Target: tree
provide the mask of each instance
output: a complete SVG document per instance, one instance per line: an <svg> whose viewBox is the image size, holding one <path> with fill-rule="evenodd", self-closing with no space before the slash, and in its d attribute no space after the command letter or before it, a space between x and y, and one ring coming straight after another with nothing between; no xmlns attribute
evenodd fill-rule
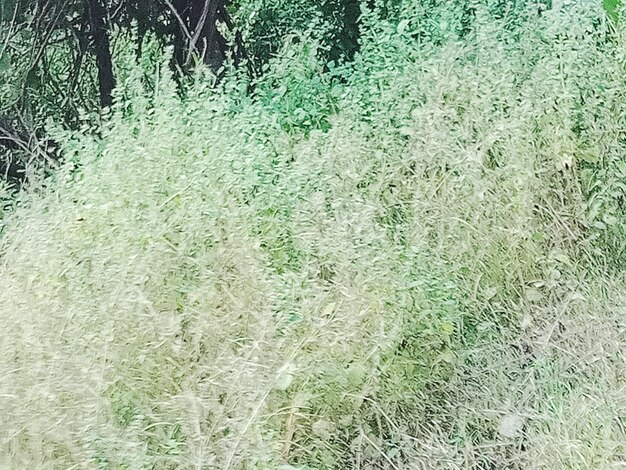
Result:
<svg viewBox="0 0 626 470"><path fill-rule="evenodd" d="M14 122L19 116L27 134L36 135L48 116L61 117L67 125L74 126L80 123L81 109L93 110L96 106L111 107L116 82L113 53L112 31L135 31L138 35L137 51L141 55L144 35L152 33L164 44L174 45L174 65L183 73L190 71L197 62L204 63L221 79L225 61L231 60L237 65L247 56L241 35L229 13L229 8L242 18L252 12L260 12L261 23L248 30L242 20L240 29L248 32L253 52L247 63L254 74L262 74L263 66L278 49L287 34L295 30L307 31L322 44L320 51L329 60L349 60L358 48L360 0L288 0L283 4L261 0L202 0L0 0L0 116L5 116L5 122ZM15 151L11 145L12 139L0 139L0 150ZM15 137L14 127L6 133ZM94 84L92 75L98 76Z"/></svg>
<svg viewBox="0 0 626 470"><path fill-rule="evenodd" d="M177 0L172 7L172 12L176 17L179 23L179 30L176 36L176 55L178 63L187 66L195 53L199 58L216 72L223 65L227 55L227 42L218 29L218 21L227 22L225 0Z"/></svg>
<svg viewBox="0 0 626 470"><path fill-rule="evenodd" d="M80 108L92 109L90 95L80 96L79 90L84 82L90 82L89 64L94 63L97 70L97 86L100 107L112 106L114 89L116 85L110 37L112 28L127 29L136 26L140 35L139 50L144 35L150 31L163 41L174 45L176 61L181 71L189 70L196 56L218 74L229 54L236 59L240 57L241 41L237 42L236 52L231 53L229 43L220 31L219 23L233 29L226 7L226 0L162 0L155 1L135 0L37 0L29 2L21 0L0 0L0 118L0 147L5 157L0 156L0 171L18 180L24 166L14 154L27 152L33 140L22 137L35 134L52 108L48 107L42 111L42 101L53 107L57 105L68 123L78 122ZM49 51L56 50L63 44L66 64L50 63ZM6 97L2 96L3 79L12 91ZM13 124L25 116L18 127ZM85 60L91 54L93 61Z"/></svg>
<svg viewBox="0 0 626 470"><path fill-rule="evenodd" d="M104 108L112 105L112 92L115 87L116 82L113 72L113 63L110 49L109 34L109 22L108 13L105 5L102 0L87 0L86 4L87 16L93 41L98 71L98 75L100 99L101 104Z"/></svg>

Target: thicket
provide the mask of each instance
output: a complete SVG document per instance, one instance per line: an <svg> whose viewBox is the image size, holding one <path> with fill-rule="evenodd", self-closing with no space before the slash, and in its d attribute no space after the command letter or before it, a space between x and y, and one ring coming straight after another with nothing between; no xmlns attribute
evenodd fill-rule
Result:
<svg viewBox="0 0 626 470"><path fill-rule="evenodd" d="M292 0L278 4L266 1L182 0L147 2L132 0L37 0L33 2L6 0L0 4L0 173L14 182L23 182L28 168L48 169L55 166L59 157L58 144L47 137L45 127L50 117L76 130L86 121L93 122L101 107L111 107L119 72L116 58L121 51L134 50L138 61L148 66L144 79L151 83L166 46L173 49L170 66L175 70L179 83L201 63L207 65L220 81L230 67L246 68L249 79L256 79L267 70L269 60L279 49L287 37L301 35L318 42L316 49L320 59L335 65L351 60L358 47L360 4L358 0L325 0L318 2Z"/></svg>
<svg viewBox="0 0 626 470"><path fill-rule="evenodd" d="M89 98L76 119L62 120L43 103L30 115L46 123L44 138L53 142L60 162L46 178L34 174L19 194L0 193L5 208L0 245L0 465L4 468L389 469L616 468L626 463L624 223L626 34L616 5L609 2L376 1L360 3L358 21L349 13L352 3L290 1L281 6L266 1L236 2L230 8L252 67L226 67L221 80L203 66L182 76L172 64L174 54L156 32L146 33L138 60L135 30L112 31L117 88L112 109L100 115L93 58L89 80L78 80ZM44 80L31 96L55 96ZM3 91L18 81L5 73ZM298 30L301 17L311 21Z"/></svg>

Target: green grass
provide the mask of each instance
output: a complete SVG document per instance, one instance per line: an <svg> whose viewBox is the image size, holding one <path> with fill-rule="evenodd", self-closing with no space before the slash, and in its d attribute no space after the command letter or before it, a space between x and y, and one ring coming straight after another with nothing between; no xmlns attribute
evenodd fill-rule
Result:
<svg viewBox="0 0 626 470"><path fill-rule="evenodd" d="M475 34L413 41L417 21L403 23L402 33L384 25L367 37L345 84L315 79L318 66L305 48L293 47L274 63L268 79L257 86L258 99L247 99L234 88L213 92L201 78L182 100L167 75L156 81L154 94L147 96L132 73L120 81L127 99L104 125L101 138L64 134L67 165L52 179L20 195L17 209L6 213L0 249L0 464L1 468L204 469L436 469L609 469L626 467L626 346L625 285L618 255L622 219L618 192L600 192L592 205L592 184L619 186L613 168L623 160L623 32L603 29L601 5L581 3L528 19L513 36L502 21L480 16ZM282 80L303 80L302 93L273 89ZM594 223L609 214L616 219L609 227Z"/></svg>

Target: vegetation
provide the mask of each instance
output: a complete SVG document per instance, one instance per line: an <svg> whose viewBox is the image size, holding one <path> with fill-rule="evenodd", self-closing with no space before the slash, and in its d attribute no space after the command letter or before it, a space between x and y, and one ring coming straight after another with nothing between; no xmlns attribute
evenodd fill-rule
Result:
<svg viewBox="0 0 626 470"><path fill-rule="evenodd" d="M87 56L72 91L64 94L76 111L61 115L52 100L75 56L57 27L35 70L23 75L34 17L4 19L6 37L0 61L0 94L40 144L6 149L7 159L19 154L28 176L19 190L10 178L0 188L2 231L0 241L0 468L188 469L611 469L626 466L626 283L624 273L626 145L626 32L617 3L590 0L541 2L379 0L361 3L357 19L351 2L273 2L242 0L229 5L233 25L223 41L245 50L242 67L227 59L218 67L180 67L174 40L152 27L139 44L136 17L109 28L115 84L110 108L102 99L97 53ZM312 18L298 30L297 18Z"/></svg>

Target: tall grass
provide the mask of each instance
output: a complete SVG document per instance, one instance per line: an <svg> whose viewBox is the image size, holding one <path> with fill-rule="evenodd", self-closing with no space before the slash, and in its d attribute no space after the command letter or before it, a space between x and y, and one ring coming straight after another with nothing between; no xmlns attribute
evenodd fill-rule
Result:
<svg viewBox="0 0 626 470"><path fill-rule="evenodd" d="M619 468L626 465L626 427L624 282L618 255L621 230L620 193L605 188L622 184L616 172L623 160L623 30L607 26L596 2L565 3L545 12L517 11L515 21L477 8L474 29L464 30L464 13L440 7L428 11L437 21L425 21L421 7L404 9L400 28L373 14L366 18L362 50L341 82L323 75L309 44L294 43L276 58L252 99L241 93L235 79L216 92L201 77L182 100L169 74L161 73L148 94L133 69L120 81L125 98L101 128L101 138L58 132L68 163L52 181L21 195L16 211L6 214L0 252L0 355L0 463L3 468L245 469L408 468Z"/></svg>

